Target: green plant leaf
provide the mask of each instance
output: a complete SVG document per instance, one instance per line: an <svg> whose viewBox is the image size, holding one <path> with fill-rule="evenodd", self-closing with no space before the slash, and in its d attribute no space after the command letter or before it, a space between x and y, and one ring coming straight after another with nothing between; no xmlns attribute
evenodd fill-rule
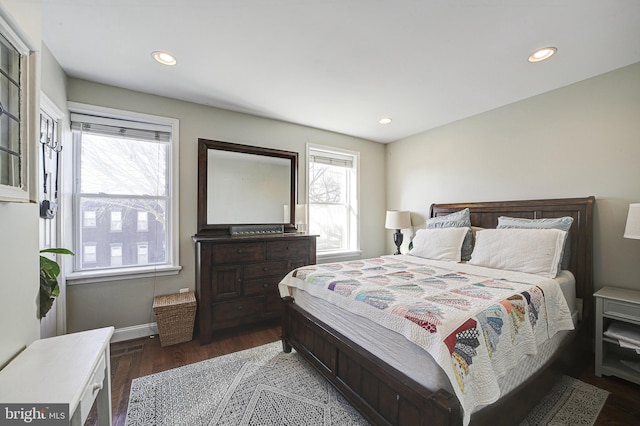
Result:
<svg viewBox="0 0 640 426"><path fill-rule="evenodd" d="M40 294L39 292L40 305L39 310L40 318L44 318L52 307L56 297L58 297L60 293L60 289L58 283L58 276L61 272L59 264L55 261L45 256L40 255ZM74 253L67 249L61 248L40 249L40 253L48 253L74 255Z"/></svg>
<svg viewBox="0 0 640 426"><path fill-rule="evenodd" d="M40 256L40 269L41 273L45 273L49 277L55 279L60 273L60 267L58 263L44 256Z"/></svg>
<svg viewBox="0 0 640 426"><path fill-rule="evenodd" d="M44 249L40 250L40 253L49 253L62 254L73 255L75 254L71 251L67 249L63 248L50 248L48 249Z"/></svg>

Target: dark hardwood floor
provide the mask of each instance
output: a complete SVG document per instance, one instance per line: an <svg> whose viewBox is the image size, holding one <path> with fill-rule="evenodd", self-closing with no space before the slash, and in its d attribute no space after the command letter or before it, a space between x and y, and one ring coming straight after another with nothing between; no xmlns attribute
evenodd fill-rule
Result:
<svg viewBox="0 0 640 426"><path fill-rule="evenodd" d="M219 333L211 344L201 346L197 340L161 348L159 338L145 338L111 344L111 362L113 425L124 425L132 380L136 378L261 345L279 340L280 336L280 326L273 323L269 325L247 327ZM574 374L576 378L611 392L595 426L618 426L640 425L640 386L614 377L597 378L594 374L593 354L584 354L592 360L586 367ZM85 425L97 425L95 405Z"/></svg>

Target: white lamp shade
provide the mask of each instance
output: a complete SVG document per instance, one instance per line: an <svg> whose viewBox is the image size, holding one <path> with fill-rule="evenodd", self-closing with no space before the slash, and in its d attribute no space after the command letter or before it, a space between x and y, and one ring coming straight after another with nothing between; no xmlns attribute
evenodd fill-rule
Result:
<svg viewBox="0 0 640 426"><path fill-rule="evenodd" d="M630 204L628 213L624 235L624 238L636 239L640 239L640 203L636 203L634 204Z"/></svg>
<svg viewBox="0 0 640 426"><path fill-rule="evenodd" d="M386 211L386 217L385 228L390 229L405 229L411 227L411 220L409 211Z"/></svg>
<svg viewBox="0 0 640 426"><path fill-rule="evenodd" d="M295 223L298 224L306 224L307 222L307 204L296 204L295 211Z"/></svg>

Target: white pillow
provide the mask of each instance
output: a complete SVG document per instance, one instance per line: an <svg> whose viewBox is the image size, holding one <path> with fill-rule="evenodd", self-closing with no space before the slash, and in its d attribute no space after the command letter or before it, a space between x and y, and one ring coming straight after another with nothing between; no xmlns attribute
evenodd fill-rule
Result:
<svg viewBox="0 0 640 426"><path fill-rule="evenodd" d="M476 240L471 259L468 263L474 265L522 272L539 275L554 279L558 272L558 265L561 259L563 246L566 232L558 229L485 229L476 233Z"/></svg>
<svg viewBox="0 0 640 426"><path fill-rule="evenodd" d="M461 248L466 235L470 228L466 227L461 227L457 228L444 228L422 229L418 230L413 240L413 248L408 254L434 260L439 260L460 262L461 258Z"/></svg>

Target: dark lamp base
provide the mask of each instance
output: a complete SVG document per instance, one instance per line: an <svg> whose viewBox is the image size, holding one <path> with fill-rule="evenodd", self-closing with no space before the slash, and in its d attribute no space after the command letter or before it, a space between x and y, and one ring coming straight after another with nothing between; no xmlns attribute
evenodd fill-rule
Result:
<svg viewBox="0 0 640 426"><path fill-rule="evenodd" d="M396 246L397 249L394 255L398 255L401 254L400 248L402 244L403 240L403 234L402 234L400 229L397 229L393 236L394 238L394 242Z"/></svg>

